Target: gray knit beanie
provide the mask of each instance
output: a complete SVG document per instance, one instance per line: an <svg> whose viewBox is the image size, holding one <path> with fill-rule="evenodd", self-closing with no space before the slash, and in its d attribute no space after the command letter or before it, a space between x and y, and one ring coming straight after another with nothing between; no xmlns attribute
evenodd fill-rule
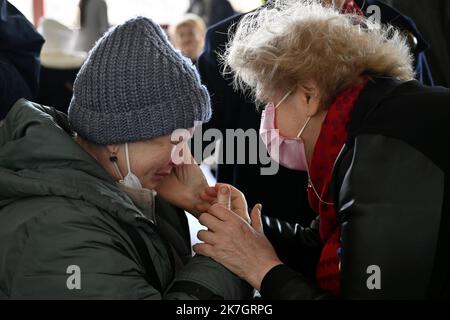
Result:
<svg viewBox="0 0 450 320"><path fill-rule="evenodd" d="M74 86L74 92L68 112L72 129L85 139L102 145L123 143L150 139L170 134L176 129L193 127L195 121L206 122L211 118L211 107L207 89L201 84L199 75L190 60L184 57L172 47L162 29L148 18L139 17L128 21L112 29L97 42L77 76Z"/></svg>

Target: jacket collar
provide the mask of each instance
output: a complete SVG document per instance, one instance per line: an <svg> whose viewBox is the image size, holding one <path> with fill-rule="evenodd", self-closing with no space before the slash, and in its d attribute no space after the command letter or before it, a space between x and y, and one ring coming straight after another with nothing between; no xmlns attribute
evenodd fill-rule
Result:
<svg viewBox="0 0 450 320"><path fill-rule="evenodd" d="M357 134L360 127L363 122L369 115L383 100L386 97L396 89L403 82L392 78L384 77L377 77L375 78L370 78L355 104L348 127L348 137L347 144L351 144Z"/></svg>

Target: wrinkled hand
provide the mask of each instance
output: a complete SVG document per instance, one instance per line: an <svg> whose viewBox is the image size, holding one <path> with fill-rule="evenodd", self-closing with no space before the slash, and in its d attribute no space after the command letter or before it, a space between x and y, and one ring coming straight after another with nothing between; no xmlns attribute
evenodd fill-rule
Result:
<svg viewBox="0 0 450 320"><path fill-rule="evenodd" d="M208 212L201 215L199 219L200 223L209 229L198 231L198 238L205 243L194 245L194 251L199 254L210 257L223 265L238 276L245 280L255 288L259 290L262 281L267 272L275 266L282 263L277 256L274 249L269 241L264 234L261 219L261 205L256 205L251 212L251 225L247 222L236 213L219 204L215 204L209 208Z"/></svg>
<svg viewBox="0 0 450 320"><path fill-rule="evenodd" d="M250 224L250 217L248 213L248 208L246 199L244 195L240 190L236 188L231 185L222 183L219 183L212 187L208 187L204 189L200 196L204 201L210 202L212 206L212 204L218 203L231 210L237 214L246 221ZM206 212L209 208L201 212ZM213 201L211 202L211 198Z"/></svg>
<svg viewBox="0 0 450 320"><path fill-rule="evenodd" d="M190 154L191 159L184 164L174 167L170 175L165 178L158 186L156 190L160 196L172 204L185 210L197 217L203 212L208 210L211 205L214 201L216 197L211 197L205 194L200 197L204 190L209 187L205 177L203 173Z"/></svg>

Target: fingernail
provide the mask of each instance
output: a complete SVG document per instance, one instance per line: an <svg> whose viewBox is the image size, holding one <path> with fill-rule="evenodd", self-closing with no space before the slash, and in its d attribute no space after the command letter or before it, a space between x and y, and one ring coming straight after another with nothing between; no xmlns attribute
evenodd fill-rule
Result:
<svg viewBox="0 0 450 320"><path fill-rule="evenodd" d="M222 195L223 194L227 194L228 192L228 188L226 187L222 187L221 190Z"/></svg>

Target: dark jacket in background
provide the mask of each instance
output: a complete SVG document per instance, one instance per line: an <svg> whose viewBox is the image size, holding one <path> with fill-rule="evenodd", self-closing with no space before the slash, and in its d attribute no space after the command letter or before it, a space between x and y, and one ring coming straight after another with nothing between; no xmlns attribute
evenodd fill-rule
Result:
<svg viewBox="0 0 450 320"><path fill-rule="evenodd" d="M191 0L191 4L187 11L191 13L195 14L199 16L204 20L206 25L209 26L213 25L235 14L235 12L228 0Z"/></svg>
<svg viewBox="0 0 450 320"><path fill-rule="evenodd" d="M258 158L258 164L218 164L217 181L231 184L238 188L245 194L250 208L257 203L263 204L263 213L276 215L280 219L307 225L311 222L315 215L308 206L306 193L307 181L307 176L305 172L291 170L280 166L278 174L262 176L260 171L264 165L260 163ZM233 90L230 79L225 79L222 75L218 60L217 53L222 52L228 40L228 31L229 27L239 21L243 15L237 15L222 22L208 29L204 51L198 60L197 65L203 82L207 87L211 95L213 114L211 121L203 125L203 131L212 128L220 129L224 137L221 146L226 145L228 141L225 136L226 129L251 129L259 131L261 114L250 99L246 99L243 95ZM225 150L221 150L224 159L226 159ZM298 200L293 204L292 199Z"/></svg>
<svg viewBox="0 0 450 320"><path fill-rule="evenodd" d="M40 68L40 51L43 44L44 40L35 29L33 25L15 7L5 0L0 0L0 119L3 119L16 101L21 98L34 99L37 93Z"/></svg>
<svg viewBox="0 0 450 320"><path fill-rule="evenodd" d="M415 23L430 45L430 49L425 52L436 85L450 87L450 1L446 0L393 0L394 7L414 19Z"/></svg>
<svg viewBox="0 0 450 320"><path fill-rule="evenodd" d="M307 172L292 170L280 166L277 175L261 175L261 170L264 166L258 157L258 164L219 164L216 176L218 181L231 184L239 189L245 194L249 207L253 207L257 203L262 203L262 211L264 215L278 218L283 227L289 228L297 223L303 226L308 226L316 215L308 205L307 194ZM226 134L227 129L259 130L260 125L261 113L257 111L254 102L233 90L230 79L226 79L222 76L217 54L222 51L228 40L228 31L229 27L239 21L243 14L228 19L210 28L207 32L204 52L196 62L203 82L207 87L211 97L213 112L211 121L203 125L203 131L212 128L219 129L223 136L220 152L226 160L226 153L222 146L232 142L227 141ZM305 263L299 255L293 253L293 247L286 245L284 241L279 245L274 241L273 243L281 260L312 278L320 250L312 246L310 257L317 256ZM261 141L258 145L258 154L260 154L259 146L265 149L260 152L267 154L266 150ZM245 149L250 150L248 142ZM234 155L238 154L235 147Z"/></svg>
<svg viewBox="0 0 450 320"><path fill-rule="evenodd" d="M55 108L59 111L67 113L73 94L73 84L80 69L79 68L67 69L55 69L42 66L40 76L40 83L38 95L34 102L56 107Z"/></svg>
<svg viewBox="0 0 450 320"><path fill-rule="evenodd" d="M425 29L421 26L417 28L415 23L412 19L395 9L377 0L354 0L365 14L368 15L372 12L369 10L370 6L379 6L381 13L381 24L390 24L395 26L401 30L410 34L409 38L410 40L410 46L415 59L415 65L416 77L422 84L431 86L434 85L434 73L431 72L427 60L426 54L428 51L430 46L427 41L428 37L423 38L421 31ZM414 5L417 1L413 1Z"/></svg>
<svg viewBox="0 0 450 320"><path fill-rule="evenodd" d="M334 166L332 187L341 233L341 280L342 298L357 299L417 299L450 297L450 195L450 154L442 142L450 139L448 124L450 120L450 90L440 87L425 87L414 81L400 83L390 79L378 79L368 83L355 104L348 130L349 137ZM297 273L285 265L279 265L267 273L260 287L263 299L320 299L329 296L302 273ZM284 235L276 221L266 218L265 231L270 239L291 239L290 244L304 261L308 261L311 248L320 247L318 221L314 221L310 228L284 229ZM374 266L379 268L381 290L368 287Z"/></svg>

